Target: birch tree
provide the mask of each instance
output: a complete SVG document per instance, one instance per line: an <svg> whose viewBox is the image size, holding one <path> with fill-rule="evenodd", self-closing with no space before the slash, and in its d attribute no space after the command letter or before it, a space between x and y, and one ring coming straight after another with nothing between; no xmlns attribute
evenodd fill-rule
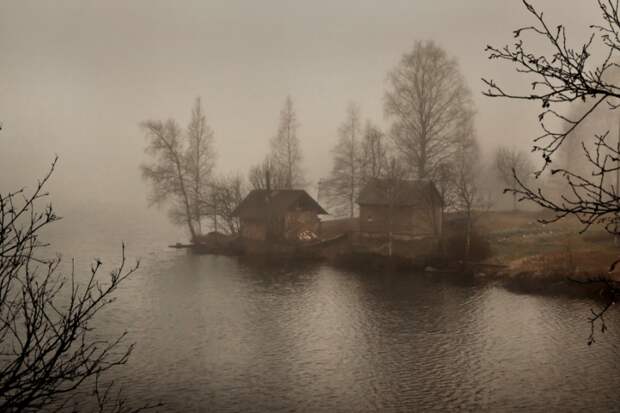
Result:
<svg viewBox="0 0 620 413"><path fill-rule="evenodd" d="M416 43L411 51L403 55L399 64L388 75L389 86L385 96L385 113L392 122L391 134L397 150L404 159L411 167L417 179L435 179L438 167L453 158L455 141L458 136L460 126L466 118L473 116L471 94L461 74L456 60L448 56L446 52L431 41Z"/></svg>
<svg viewBox="0 0 620 413"><path fill-rule="evenodd" d="M330 176L324 183L327 196L330 203L338 212L346 212L352 219L355 215L355 207L360 188L362 177L362 156L361 139L362 131L359 107L352 103L348 106L345 120L338 130L339 139L332 151L333 157L333 164Z"/></svg>
<svg viewBox="0 0 620 413"><path fill-rule="evenodd" d="M387 202L388 208L388 226L387 230L388 234L388 254L391 258L393 254L393 243L395 226L394 223L395 210L403 194L403 184L407 178L408 172L406 167L394 157L391 157L387 163L383 175L382 183L383 185L383 195Z"/></svg>
<svg viewBox="0 0 620 413"><path fill-rule="evenodd" d="M451 159L438 165L436 170L434 182L442 200L442 214L445 213L446 209L452 209L455 203L456 193L455 183L457 178L457 173L456 169L458 160L458 141L455 150L454 159Z"/></svg>
<svg viewBox="0 0 620 413"><path fill-rule="evenodd" d="M270 166L268 160L266 160L261 163L257 165L250 167L248 174L248 180L253 190L262 190L270 188Z"/></svg>
<svg viewBox="0 0 620 413"><path fill-rule="evenodd" d="M304 188L305 182L301 166L302 158L301 146L297 134L299 124L294 107L292 98L288 96L285 101L284 106L280 113L279 127L276 135L271 142L271 150L270 159L273 164L275 175L278 175L277 180L285 182L282 189Z"/></svg>
<svg viewBox="0 0 620 413"><path fill-rule="evenodd" d="M379 178L384 174L388 161L388 148L384 133L370 121L367 120L361 145L361 179L363 184L371 179Z"/></svg>
<svg viewBox="0 0 620 413"><path fill-rule="evenodd" d="M185 167L190 183L189 188L192 205L192 219L194 222L198 233L202 234L202 217L210 212L200 207L204 202L201 202L210 196L207 192L215 164L216 156L214 145L214 134L212 130L208 125L206 121L206 117L203 111L200 98L197 98L191 114L191 119L187 129L187 147L185 155Z"/></svg>
<svg viewBox="0 0 620 413"><path fill-rule="evenodd" d="M464 257L466 263L470 257L472 232L475 221L475 210L483 207L484 198L480 185L480 153L477 141L471 130L468 133L464 133L461 138L457 141L455 154L453 174L454 180L454 204L456 210L463 213L465 217L465 234Z"/></svg>
<svg viewBox="0 0 620 413"><path fill-rule="evenodd" d="M166 121L148 120L141 123L148 142L145 152L151 157L151 162L142 164L141 167L143 178L151 184L150 204L159 206L168 205L170 217L174 223L187 226L192 241L201 233L201 221L205 211L200 207L207 196L206 191L215 161L215 152L213 148L213 132L208 126L198 98L192 112L192 117L185 134L174 119L170 119Z"/></svg>
<svg viewBox="0 0 620 413"><path fill-rule="evenodd" d="M195 212L190 191L190 185L184 161L185 147L182 137L182 132L176 121L170 119L165 122L153 120L149 120L142 123L142 127L145 131L148 142L145 152L153 158L152 163L141 165L143 178L151 183L151 192L149 196L149 204L158 205L170 204L169 214L174 223L186 225L192 240L198 235L193 218Z"/></svg>
<svg viewBox="0 0 620 413"><path fill-rule="evenodd" d="M275 165L271 158L268 156L259 164L251 167L248 174L248 180L252 189L258 190L277 189L286 189L286 178L284 174L281 174L279 169L275 167Z"/></svg>

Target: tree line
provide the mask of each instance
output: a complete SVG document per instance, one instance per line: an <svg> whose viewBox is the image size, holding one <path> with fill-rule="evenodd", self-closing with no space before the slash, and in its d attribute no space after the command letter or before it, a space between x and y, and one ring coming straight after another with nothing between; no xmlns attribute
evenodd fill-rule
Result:
<svg viewBox="0 0 620 413"><path fill-rule="evenodd" d="M443 209L463 213L471 222L475 211L485 207L490 197L480 178L491 168L504 185L515 189L517 182L511 172L516 169L524 180L535 170L527 154L514 148L499 148L492 163L482 162L475 124L476 112L471 93L459 68L457 60L432 41L418 41L389 73L384 102L384 115L390 125L385 132L370 119L363 120L359 104L349 103L342 123L337 131L337 141L331 150L332 166L329 174L318 182L319 201L325 202L333 215L354 217L357 213L357 199L361 190L371 179L381 179L397 188L399 180L421 180L434 182L443 200ZM303 170L303 156L298 132L300 124L293 100L288 95L280 112L277 130L270 142L269 152L259 164L249 167L246 180L243 175L222 176L215 173L216 154L214 133L207 123L200 99L195 101L189 124L184 131L173 118L166 121L148 120L141 124L149 142L146 151L151 157L150 162L142 165L143 177L151 183L150 203L157 205L168 204L170 217L174 223L186 226L192 240L202 236L206 229L236 234L240 226L231 213L250 189L303 189L309 185ZM512 205L516 210L516 194Z"/></svg>
<svg viewBox="0 0 620 413"><path fill-rule="evenodd" d="M151 184L149 202L153 205L167 205L169 215L173 223L186 226L192 241L204 235L205 228L220 232L237 233L239 228L237 220L231 214L246 194L248 185L241 175L216 175L215 170L217 156L214 133L208 124L200 98L196 98L188 126L183 130L174 119L161 120L148 120L141 123L147 139L146 153L150 156L150 161L141 165L143 178ZM301 167L302 153L297 132L299 125L292 98L288 96L281 112L277 133L271 141L270 152L262 163L250 168L247 181L255 189L289 189L305 187L305 178Z"/></svg>

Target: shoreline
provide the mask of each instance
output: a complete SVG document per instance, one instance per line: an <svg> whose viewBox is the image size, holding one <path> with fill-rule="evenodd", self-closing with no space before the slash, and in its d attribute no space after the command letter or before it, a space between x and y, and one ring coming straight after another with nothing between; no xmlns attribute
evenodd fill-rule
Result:
<svg viewBox="0 0 620 413"><path fill-rule="evenodd" d="M456 282L470 281L476 284L494 285L516 294L521 294L554 297L585 298L601 302L605 299L601 293L603 285L599 283L583 284L574 280L584 281L593 276L593 273L584 273L563 275L556 269L547 273L537 271L511 268L511 263L497 264L484 262L463 264L456 262L445 262L441 265L433 266L424 261L417 262L411 258L396 256L391 257L378 254L356 252L328 257L313 253L299 253L299 249L293 249L284 254L280 251L262 251L262 253L247 253L237 249L208 248L183 245L184 249L191 254L236 257L246 264L263 266L290 265L307 265L312 263L323 264L351 271L386 271L399 273L404 276L409 275L424 274L428 276L435 276L443 281ZM170 248L180 248L176 244Z"/></svg>

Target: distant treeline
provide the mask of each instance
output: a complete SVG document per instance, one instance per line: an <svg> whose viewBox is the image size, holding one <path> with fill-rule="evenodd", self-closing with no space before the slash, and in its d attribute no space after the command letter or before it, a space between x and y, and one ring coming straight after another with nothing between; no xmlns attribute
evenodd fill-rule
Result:
<svg viewBox="0 0 620 413"><path fill-rule="evenodd" d="M362 188L372 179L380 179L394 189L404 180L425 180L433 182L442 197L444 210L463 212L473 226L476 211L488 209L499 189L496 180L490 185L488 175L496 176L507 186L514 185L513 169L526 178L533 169L527 155L514 149L500 148L493 162L482 162L475 126L475 110L471 93L460 71L457 61L432 41L414 43L413 47L388 74L388 84L385 94L384 112L390 124L389 130L383 131L371 120L363 120L358 104L350 102L343 121L337 132L339 140L331 150L332 164L330 173L318 182L318 197L333 215L354 217L357 213L356 201ZM277 132L270 142L270 150L262 162L249 168L245 174L223 176L215 173L216 157L213 132L208 124L199 99L195 103L189 125L183 130L173 118L166 121L149 120L141 123L149 142L146 151L151 157L151 162L142 165L143 176L151 185L150 202L158 205L167 204L172 222L186 226L192 239L209 230L236 233L240 227L232 212L250 189L305 189L310 185L304 173L303 158L298 131L300 125L293 99L288 95L281 111ZM487 173L491 167L496 173Z"/></svg>

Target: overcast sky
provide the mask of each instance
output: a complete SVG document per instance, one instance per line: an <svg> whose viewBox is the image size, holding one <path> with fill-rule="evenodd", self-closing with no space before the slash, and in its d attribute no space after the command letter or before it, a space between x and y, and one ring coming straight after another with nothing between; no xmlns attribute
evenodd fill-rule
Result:
<svg viewBox="0 0 620 413"><path fill-rule="evenodd" d="M510 67L489 61L484 51L485 44L501 45L512 41L512 29L531 22L520 1L476 0L357 0L293 1L289 0L157 1L49 1L3 0L0 6L0 116L5 128L0 134L0 191L25 184L43 173L55 153L62 158L50 188L56 200L67 209L134 205L138 211L145 208L146 185L142 182L138 167L143 160L144 137L138 125L141 120L174 118L186 126L194 98L201 95L210 125L215 130L219 172L243 172L266 155L269 140L276 132L279 112L288 93L293 97L301 125L299 132L304 154L304 167L312 183L326 175L330 167L330 153L349 100L360 104L364 116L384 126L383 101L387 72L396 65L401 55L410 50L416 40L432 39L457 59L476 100L478 136L487 152L504 142L526 147L535 133L537 107L483 98L480 78L487 75L515 86L518 79ZM566 23L574 39L582 39L588 25L599 20L595 1L533 0L554 23Z"/></svg>

